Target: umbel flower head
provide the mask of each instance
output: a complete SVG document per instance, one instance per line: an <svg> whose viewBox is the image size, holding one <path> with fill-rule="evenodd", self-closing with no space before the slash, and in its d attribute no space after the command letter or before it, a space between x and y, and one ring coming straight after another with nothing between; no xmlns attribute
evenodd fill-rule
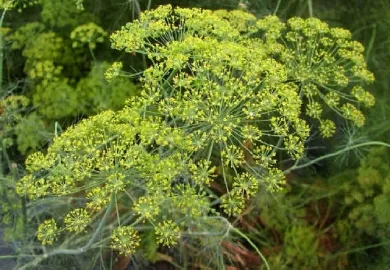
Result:
<svg viewBox="0 0 390 270"><path fill-rule="evenodd" d="M160 223L156 226L155 231L157 242L158 243L169 247L173 245L176 245L180 236L180 230L178 226L171 220L167 220Z"/></svg>
<svg viewBox="0 0 390 270"><path fill-rule="evenodd" d="M373 79L361 58L362 48L351 40L348 32L330 28L319 20L290 19L286 24L273 16L258 20L253 16L241 11L214 11L171 7L167 5L143 13L139 18L111 35L112 48L144 54L152 64L140 74L143 90L139 96L129 98L124 108L116 112L108 110L84 120L68 129L56 138L45 154L39 153L28 157L26 165L29 174L18 183L18 193L36 199L54 195L62 196L71 194L86 203L86 207L73 210L65 216L65 227L68 232L80 232L98 222L98 217L108 206L109 198L115 197L117 222L111 236L111 247L124 254L131 255L141 243L135 224L143 222L145 227L153 231L159 245L173 246L178 242L182 231L188 231L196 225L201 227L202 217L217 214L212 205L219 204L223 215L236 216L241 214L249 200L263 191L276 192L282 189L286 180L283 171L278 167L277 156L298 160L305 155L305 143L311 131L307 121L317 120L322 137L331 137L336 129L335 123L327 118L331 111L361 126L365 121L359 105L373 106L375 100L363 87ZM106 77L111 81L120 75L123 64L116 62L106 71ZM220 190L214 195L212 181L218 181ZM297 43L302 49L297 52Z"/></svg>
<svg viewBox="0 0 390 270"><path fill-rule="evenodd" d="M56 239L60 232L60 231L54 219L49 219L40 224L38 228L37 235L38 240L44 245L51 245Z"/></svg>
<svg viewBox="0 0 390 270"><path fill-rule="evenodd" d="M140 238L138 234L134 229L133 227L129 226L121 226L119 227L118 227L112 232L111 237L111 247L114 249L119 251L119 253L128 256L134 254L137 248L140 244Z"/></svg>
<svg viewBox="0 0 390 270"><path fill-rule="evenodd" d="M81 47L85 44L88 44L88 47L92 50L96 48L96 44L104 42L104 39L107 35L107 33L99 26L94 23L89 23L87 24L81 25L76 28L71 32L70 37L73 41L72 46L74 48Z"/></svg>
<svg viewBox="0 0 390 270"><path fill-rule="evenodd" d="M71 232L83 232L88 225L90 223L91 219L90 215L86 209L79 208L71 211L65 216L65 221L64 219L66 231L67 230Z"/></svg>

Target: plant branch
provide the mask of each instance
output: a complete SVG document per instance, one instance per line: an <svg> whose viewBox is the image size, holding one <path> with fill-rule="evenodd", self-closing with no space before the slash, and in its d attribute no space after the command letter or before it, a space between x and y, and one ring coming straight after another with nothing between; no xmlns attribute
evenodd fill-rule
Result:
<svg viewBox="0 0 390 270"><path fill-rule="evenodd" d="M256 246L250 239L248 236L247 236L242 232L236 228L232 226L231 225L231 230L239 235L247 241L250 245L250 246L254 248L256 252L260 257L263 261L265 265L267 270L270 270L269 264L264 256Z"/></svg>
<svg viewBox="0 0 390 270"><path fill-rule="evenodd" d="M374 141L370 141L372 142L367 142L358 144L351 146L345 148L337 151L317 158L306 163L301 165L295 164L290 168L284 171L285 175L291 172L292 171L304 168L312 165L322 160L337 156L345 152L358 148L366 146L382 146L389 147L390 149L390 144L384 143L386 142Z"/></svg>

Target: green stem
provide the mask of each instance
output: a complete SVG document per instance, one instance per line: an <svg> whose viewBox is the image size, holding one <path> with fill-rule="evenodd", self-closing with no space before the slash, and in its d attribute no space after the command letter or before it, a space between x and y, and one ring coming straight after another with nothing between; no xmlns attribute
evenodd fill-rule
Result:
<svg viewBox="0 0 390 270"><path fill-rule="evenodd" d="M365 250L379 247L389 245L390 243L390 241L386 241L384 242L383 242L376 244L365 246L349 250L341 252L338 253L330 256L331 258L335 258L342 255L349 254L357 252L365 251Z"/></svg>
<svg viewBox="0 0 390 270"><path fill-rule="evenodd" d="M276 7L273 13L273 15L277 15L276 14L278 11L280 6L281 0L278 0L277 6Z"/></svg>
<svg viewBox="0 0 390 270"><path fill-rule="evenodd" d="M210 161L211 155L212 155L212 151L214 146L214 142L212 139L210 146L209 153L208 151L207 161Z"/></svg>
<svg viewBox="0 0 390 270"><path fill-rule="evenodd" d="M4 55L3 48L3 35L1 31L0 32L0 99L3 95L3 89L2 85L3 75L3 59ZM4 10L0 19L0 29L3 25L4 18L7 10L8 9L4 9Z"/></svg>
<svg viewBox="0 0 390 270"><path fill-rule="evenodd" d="M313 17L313 11L312 0L308 0L307 2L309 11L309 16L312 17Z"/></svg>
<svg viewBox="0 0 390 270"><path fill-rule="evenodd" d="M145 54L142 54L142 61L144 70L148 69L147 68L147 63Z"/></svg>
<svg viewBox="0 0 390 270"><path fill-rule="evenodd" d="M8 255L0 256L0 260L5 259L19 258L19 256L28 257L34 257L37 255L24 254L22 255Z"/></svg>
<svg viewBox="0 0 390 270"><path fill-rule="evenodd" d="M92 47L87 46L89 47L89 51L94 62L96 62L97 61L94 53L92 49L90 48Z"/></svg>
<svg viewBox="0 0 390 270"><path fill-rule="evenodd" d="M141 10L140 5L138 1L139 0L134 0L134 3L137 14L137 17L139 17L142 11Z"/></svg>
<svg viewBox="0 0 390 270"><path fill-rule="evenodd" d="M337 151L336 152L325 155L310 161L310 162L300 165L295 165L288 169L283 172L287 174L294 170L296 170L304 168L314 164L322 160L336 156L348 151L361 147L368 146L382 146L389 147L390 149L390 144L378 141L370 141L372 142L367 142L358 144L351 146L345 148Z"/></svg>
<svg viewBox="0 0 390 270"><path fill-rule="evenodd" d="M169 76L162 85L162 88L165 89L170 83L172 79L179 71L179 70L174 69Z"/></svg>
<svg viewBox="0 0 390 270"><path fill-rule="evenodd" d="M231 226L231 228L230 229L239 235L243 238L249 243L251 247L253 247L258 255L260 256L264 263L267 269L268 270L270 270L269 264L264 256L256 246L249 238L248 236L247 236L242 232L236 228Z"/></svg>
<svg viewBox="0 0 390 270"><path fill-rule="evenodd" d="M366 50L365 57L366 62L368 61L369 57L374 45L376 37L376 25L375 23L371 26L373 27L373 31Z"/></svg>

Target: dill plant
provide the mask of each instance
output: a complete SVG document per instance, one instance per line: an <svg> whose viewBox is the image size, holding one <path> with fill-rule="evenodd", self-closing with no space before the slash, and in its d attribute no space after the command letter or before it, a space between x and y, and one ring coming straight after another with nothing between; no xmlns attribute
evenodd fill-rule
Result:
<svg viewBox="0 0 390 270"><path fill-rule="evenodd" d="M336 129L335 123L324 115L324 111L332 112L360 126L364 124L364 116L359 107L373 105L375 99L364 87L373 81L373 75L367 69L362 55L364 46L352 40L350 32L339 28L331 28L321 20L293 18L283 23L275 15L260 19L242 11L215 11L172 7L168 5L142 13L139 18L111 35L112 48L146 56L151 66L139 73L143 88L140 96L128 99L126 107L118 112L107 110L67 129L61 136L55 138L45 154L40 152L30 155L26 161L27 175L17 183L17 193L32 200L44 200L49 197L66 197L72 202L66 214L56 220L50 217L38 227L38 238L44 245L55 243L58 238L66 239L25 266L36 265L45 258L59 254L79 254L95 247L110 243L110 247L127 256L137 253L142 237L153 233L156 245L172 247L182 241L202 243L202 238L212 236L216 247L234 232L251 243L261 257L263 256L250 240L230 223L229 218L240 215L250 200L261 192L278 192L285 186L285 176L278 162L277 154L299 162L305 155L305 143L310 134L309 118L314 119L323 137L331 137ZM116 62L105 73L108 81L124 75L122 63ZM68 241L78 235L82 236L78 246ZM210 224L223 229L214 234L210 233ZM216 190L212 183L216 183L220 188ZM221 210L217 210L213 205L219 205Z"/></svg>

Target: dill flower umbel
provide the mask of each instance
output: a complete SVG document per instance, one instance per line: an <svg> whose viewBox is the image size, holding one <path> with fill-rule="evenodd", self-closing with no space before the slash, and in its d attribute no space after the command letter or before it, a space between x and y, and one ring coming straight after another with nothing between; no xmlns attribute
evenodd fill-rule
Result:
<svg viewBox="0 0 390 270"><path fill-rule="evenodd" d="M86 209L79 208L71 211L65 216L65 220L64 221L66 230L70 231L71 232L77 232L75 233L83 232L88 225L91 221L91 219L90 215Z"/></svg>
<svg viewBox="0 0 390 270"><path fill-rule="evenodd" d="M126 178L124 174L122 173L116 172L112 174L110 174L107 178L107 189L114 193L116 193L124 190L126 184L125 179Z"/></svg>
<svg viewBox="0 0 390 270"><path fill-rule="evenodd" d="M232 189L230 192L225 194L221 196L221 206L226 214L227 214L231 216L237 216L241 214L244 208L245 204L245 197L241 194L239 189Z"/></svg>
<svg viewBox="0 0 390 270"><path fill-rule="evenodd" d="M156 238L158 243L169 247L173 245L176 245L178 241L180 238L180 228L171 220L166 220L156 225L155 230Z"/></svg>
<svg viewBox="0 0 390 270"><path fill-rule="evenodd" d="M140 197L134 206L134 210L141 218L149 220L154 220L155 217L159 214L160 210L159 206L158 205L158 201L155 197L145 196L144 197Z"/></svg>
<svg viewBox="0 0 390 270"><path fill-rule="evenodd" d="M129 226L120 226L122 227L118 227L114 230L113 231L111 235L111 248L112 248L119 251L119 253L127 256L131 255L135 253L140 244L140 238L137 231L135 231L133 227Z"/></svg>
<svg viewBox="0 0 390 270"><path fill-rule="evenodd" d="M99 26L94 23L90 23L82 25L81 25L77 27L71 32L70 37L73 41L72 46L74 48L81 47L85 44L88 44L88 47L92 50L96 48L97 43L101 43L104 42L104 39L107 35L107 33Z"/></svg>
<svg viewBox="0 0 390 270"><path fill-rule="evenodd" d="M40 224L38 228L37 235L38 240L44 245L51 245L57 238L60 232L60 229L58 228L56 223L54 219L49 219Z"/></svg>
<svg viewBox="0 0 390 270"><path fill-rule="evenodd" d="M299 86L300 90L307 102L306 114L311 117L316 119L322 122L322 109L325 109L326 105L333 111L344 116L358 126L364 125L364 117L358 108L353 109L354 116L347 115L345 111L344 106L350 107L362 104L368 107L374 105L374 98L370 93L363 89L362 84L371 84L374 80L374 75L367 69L367 65L364 59L364 49L363 45L356 41L352 41L352 35L348 30L340 28L331 28L325 23L316 18L312 18L304 19L295 17L288 20L285 26L285 31L280 35L285 39L283 44L287 45L285 50L278 56L287 69L289 78L295 81ZM325 137L329 137L334 134L334 129L328 128L326 132L321 132ZM348 105L351 100L354 104ZM330 123L329 120L325 123Z"/></svg>
<svg viewBox="0 0 390 270"><path fill-rule="evenodd" d="M86 198L91 200L86 204L87 209L90 209L94 211L99 211L110 202L110 191L105 187L96 187L87 193Z"/></svg>
<svg viewBox="0 0 390 270"><path fill-rule="evenodd" d="M133 108L137 108L145 114L151 110L156 117L165 118L172 128L183 130L192 141L192 150L211 167L218 164L210 161L212 156L217 156L226 172L222 174L226 190L230 190L226 174L236 174L245 167L254 178L252 190L256 189L255 185L267 185L266 172L275 165L274 158L274 151L264 152L262 158L269 162L257 163L249 162L248 156L254 157L266 143L273 149L277 144L284 143L285 147L279 149L287 152L294 159L299 159L304 153L303 143L309 135L309 127L300 116L302 103L299 97L299 87L293 83L285 83L288 73L284 66L270 56L267 46L258 40L239 35L247 30L251 33L266 28L260 23L256 24L253 16L245 16L240 12L234 14L195 9L177 8L173 10L171 6L160 6L157 10L145 12L139 20L128 24L111 36L113 47L131 52L136 51L146 55L155 64L144 71L142 78L144 89L139 99L127 102ZM201 186L210 182L208 169L194 168L199 165L189 164L193 181ZM240 25L232 20L238 16L245 17L245 23ZM150 41L161 36L162 44L157 44ZM248 199L256 193L248 190L244 192ZM298 134L284 139L290 132ZM260 165L265 171L259 170ZM277 22L273 19L269 23ZM246 147L250 142L250 148Z"/></svg>
<svg viewBox="0 0 390 270"><path fill-rule="evenodd" d="M120 72L123 67L123 63L121 62L114 62L106 71L104 74L105 77L107 81L111 81L120 74Z"/></svg>

